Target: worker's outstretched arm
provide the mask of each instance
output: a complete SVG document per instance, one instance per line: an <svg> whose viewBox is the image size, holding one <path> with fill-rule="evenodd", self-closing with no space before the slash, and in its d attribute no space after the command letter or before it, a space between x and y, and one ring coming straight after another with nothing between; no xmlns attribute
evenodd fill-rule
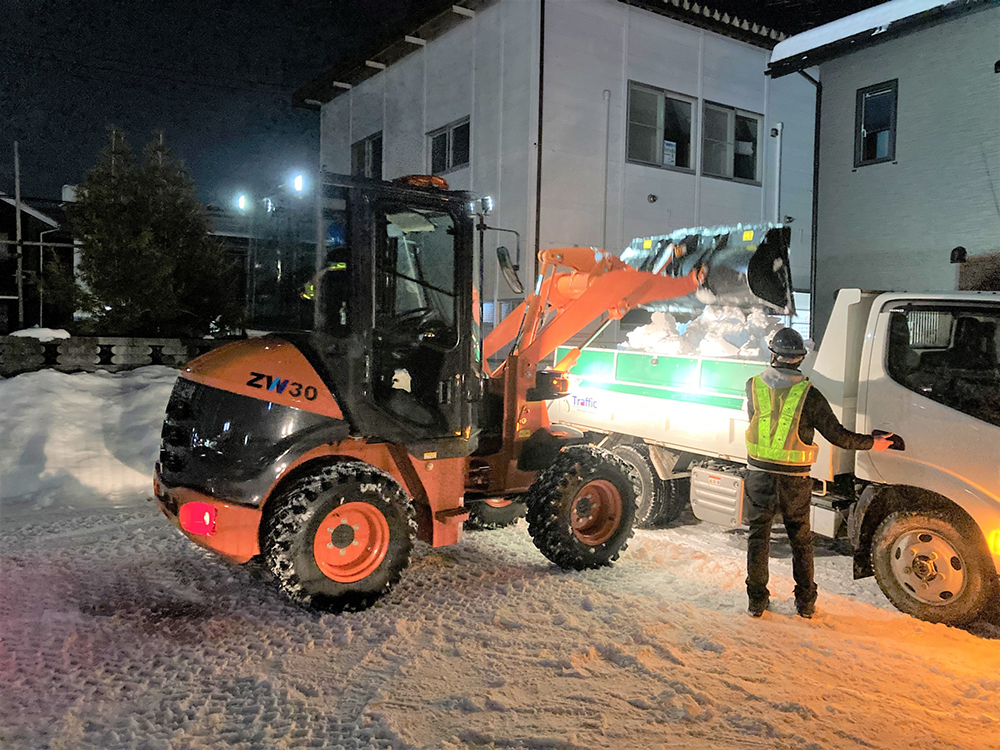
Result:
<svg viewBox="0 0 1000 750"><path fill-rule="evenodd" d="M810 423L832 444L845 450L871 450L875 445L875 438L870 435L856 433L843 427L833 412L826 398L815 388L810 388L804 408Z"/></svg>

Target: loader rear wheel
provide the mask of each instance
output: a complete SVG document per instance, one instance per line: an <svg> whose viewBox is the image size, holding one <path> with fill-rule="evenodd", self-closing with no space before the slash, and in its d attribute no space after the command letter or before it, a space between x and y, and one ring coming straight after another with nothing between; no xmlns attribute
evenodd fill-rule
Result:
<svg viewBox="0 0 1000 750"><path fill-rule="evenodd" d="M264 558L283 592L293 600L324 611L352 611L364 609L386 594L399 579L409 560L416 528L412 504L398 483L386 473L360 462L344 462L322 468L297 480L270 503L265 513L263 533Z"/></svg>
<svg viewBox="0 0 1000 750"><path fill-rule="evenodd" d="M638 487L635 525L639 528L653 528L664 521L663 517L669 509L670 493L668 485L659 478L650 460L648 447L643 443L636 444L621 444L611 449L612 453L623 461L636 474L633 478Z"/></svg>
<svg viewBox="0 0 1000 750"><path fill-rule="evenodd" d="M551 561L563 568L579 570L609 565L626 549L628 540L632 537L636 510L635 488L630 470L623 460L609 452L593 446L575 446L562 451L550 467L539 474L526 496L528 529L537 548Z"/></svg>
<svg viewBox="0 0 1000 750"><path fill-rule="evenodd" d="M950 625L962 625L973 621L982 613L996 585L994 567L976 542L979 532L973 524L953 514L941 511L914 512L898 511L887 516L876 530L872 543L871 560L877 582L888 599L901 611L922 620Z"/></svg>
<svg viewBox="0 0 1000 750"><path fill-rule="evenodd" d="M466 506L469 510L469 517L464 524L464 528L468 530L486 530L503 528L509 526L525 515L526 509L524 502L502 498L490 498L482 501L468 502Z"/></svg>

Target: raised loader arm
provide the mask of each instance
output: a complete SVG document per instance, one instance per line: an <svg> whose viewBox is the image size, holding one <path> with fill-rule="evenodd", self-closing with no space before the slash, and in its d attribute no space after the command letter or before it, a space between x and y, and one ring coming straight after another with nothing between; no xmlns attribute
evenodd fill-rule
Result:
<svg viewBox="0 0 1000 750"><path fill-rule="evenodd" d="M591 248L558 248L540 251L540 282L532 293L484 339L484 357L489 358L511 341L515 341L513 352L522 361L536 365L568 340L606 313L610 321L619 319L637 306L689 295L697 290L706 272L701 265L682 276L669 275L669 262L651 271L640 271L626 264L613 254ZM568 369L572 362L563 362L558 370ZM684 252L681 246L673 251L678 257ZM504 362L492 375L498 374L504 366ZM557 271L560 266L571 270Z"/></svg>

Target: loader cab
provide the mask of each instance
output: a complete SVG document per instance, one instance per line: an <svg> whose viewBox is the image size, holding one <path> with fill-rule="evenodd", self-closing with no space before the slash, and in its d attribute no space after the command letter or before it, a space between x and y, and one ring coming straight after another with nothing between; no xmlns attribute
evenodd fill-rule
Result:
<svg viewBox="0 0 1000 750"><path fill-rule="evenodd" d="M320 234L312 276L294 301L288 320L312 320L308 330L280 332L306 356L328 384L356 433L368 439L405 444L413 454L435 453L440 457L467 455L475 449L477 434L473 424L473 406L481 398L478 319L478 261L468 194L446 189L325 175L320 211Z"/></svg>

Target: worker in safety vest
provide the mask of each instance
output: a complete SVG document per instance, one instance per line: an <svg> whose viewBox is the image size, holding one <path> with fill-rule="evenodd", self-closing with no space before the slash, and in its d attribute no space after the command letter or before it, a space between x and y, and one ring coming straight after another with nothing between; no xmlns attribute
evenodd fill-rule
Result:
<svg viewBox="0 0 1000 750"><path fill-rule="evenodd" d="M819 451L813 440L816 429L834 445L847 450L884 450L893 444L891 437L859 434L845 429L834 415L828 401L798 369L807 352L800 333L790 328L782 328L770 341L771 365L763 373L748 380L746 388L750 423L745 435L749 469L745 485L748 507L749 533L746 582L751 616L760 617L769 605L768 566L771 527L776 512L780 510L791 545L796 608L799 615L808 618L814 614L817 588L814 582L813 546L810 525L812 482L810 471Z"/></svg>

